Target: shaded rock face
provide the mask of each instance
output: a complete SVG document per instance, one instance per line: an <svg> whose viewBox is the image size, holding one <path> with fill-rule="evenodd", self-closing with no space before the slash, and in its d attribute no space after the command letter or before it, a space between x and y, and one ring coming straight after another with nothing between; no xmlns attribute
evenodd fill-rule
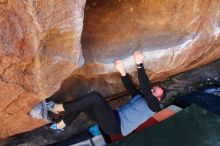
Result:
<svg viewBox="0 0 220 146"><path fill-rule="evenodd" d="M81 43L80 43L83 24L83 20L85 0L55 0L57 1L51 0L29 0L25 1L21 0L0 0L0 101L1 99L0 106L0 139L4 138L11 135L36 128L45 123L45 122L31 119L27 114L33 106L45 98L52 95L55 91L59 89L61 82L66 78L77 68L82 65L84 61L81 52Z"/></svg>
<svg viewBox="0 0 220 146"><path fill-rule="evenodd" d="M0 0L0 96L1 100L0 105L0 118L4 119L0 124L0 138L4 138L10 135L33 129L45 123L42 121L30 119L27 113L37 102L50 96L56 91L52 98L57 101L70 100L81 96L94 90L102 93L105 97L116 95L125 91L120 79L120 75L114 71L113 64L114 60L118 59L122 59L125 64L126 71L133 75L135 81L137 84L136 72L136 68L131 54L136 50L142 50L145 56L145 61L144 63L151 80L155 82L176 74L196 67L218 59L220 58L220 1L216 0L210 1L154 0L156 1L146 0L137 1L131 0L88 0L85 9L85 18L83 19L85 0L28 0L24 1ZM63 79L66 79L63 83L59 91L57 91ZM83 28L83 33L81 38L82 26ZM66 78L71 73L70 77ZM83 56L85 60L84 64Z"/></svg>
<svg viewBox="0 0 220 146"><path fill-rule="evenodd" d="M122 59L125 65L127 72L131 73L137 84L136 66L131 55L136 50L144 51L145 59L144 64L151 81L156 82L181 72L189 70L220 58L220 1L197 1L155 0L157 1L143 0L139 1L135 0L110 0L106 1L98 0L89 0L86 5L82 39L82 49L85 60L85 64L63 83L60 90L52 97L58 101L62 101L64 96L68 96L67 100L78 97L95 90L102 93L105 96L111 96L125 91L118 73L116 73L113 67L113 62L117 59Z"/></svg>
<svg viewBox="0 0 220 146"><path fill-rule="evenodd" d="M84 30L83 37L82 39L85 58L90 61L104 63L110 63L116 59L119 58L123 59L129 57L135 50L150 51L162 50L174 47L174 51L184 51L180 48L189 48L188 44L196 43L197 39L201 41L202 37L211 43L211 39L207 40L208 36L211 37L215 36L219 28L219 2L215 1L211 2L207 1L202 2L192 1L159 1L161 0L153 1L147 0L139 1L131 0L127 1L123 0L116 1L110 0L106 2L99 0L92 0L87 3L85 11Z"/></svg>

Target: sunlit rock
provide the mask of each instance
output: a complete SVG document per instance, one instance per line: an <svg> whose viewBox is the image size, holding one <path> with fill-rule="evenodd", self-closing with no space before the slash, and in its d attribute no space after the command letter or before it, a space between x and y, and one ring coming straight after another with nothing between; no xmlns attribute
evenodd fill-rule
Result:
<svg viewBox="0 0 220 146"><path fill-rule="evenodd" d="M44 124L46 122L31 119L27 114L33 106L42 100L52 95L58 101L70 100L81 96L94 90L98 91L106 97L110 96L114 98L114 95L123 94L125 90L123 86L119 74L113 69L113 64L116 59L122 59L125 65L127 72L131 73L134 78L135 83L137 83L136 70L135 64L131 55L134 51L139 50L143 52L145 57L144 64L152 82L163 80L170 76L198 67L220 58L220 1L212 1L148 0L88 0L84 10L85 0L0 0L0 96L1 101L0 104L0 138L4 138L11 135L33 129ZM56 92L59 88L62 82L60 90ZM83 18L84 11L86 16ZM82 26L83 32L81 38Z"/></svg>
<svg viewBox="0 0 220 146"><path fill-rule="evenodd" d="M59 89L61 82L66 78L76 69L83 64L84 61L81 52L81 43L80 43L83 24L83 20L85 0L55 0L25 0L0 0L0 101L1 99L0 106L0 139L18 133L33 129L45 123L42 121L32 120L27 114L31 108L43 99L52 95L55 91Z"/></svg>

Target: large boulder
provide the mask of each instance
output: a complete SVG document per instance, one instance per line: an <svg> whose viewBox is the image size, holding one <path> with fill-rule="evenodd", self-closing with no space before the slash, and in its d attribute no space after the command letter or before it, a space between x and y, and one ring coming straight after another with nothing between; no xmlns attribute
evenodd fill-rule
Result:
<svg viewBox="0 0 220 146"><path fill-rule="evenodd" d="M85 18L83 18L85 0L0 0L0 100L0 116L1 120L0 125L0 138L4 138L11 135L32 129L46 123L42 121L31 119L27 114L35 104L57 92L51 97L58 101L70 100L81 96L94 90L101 92L105 97L116 95L125 91L119 75L113 68L113 62L117 59L122 59L125 64L126 70L134 76L134 81L137 83L135 64L131 56L135 50L142 50L145 56L145 66L151 80L155 82L176 74L202 65L220 58L220 1L216 0L211 1L166 0L88 0L85 9ZM65 79L59 91L60 84ZM83 56L85 60L84 66L80 67L84 62ZM83 33L81 38L82 26L83 28ZM71 72L71 77L67 78ZM82 39L82 48L80 41Z"/></svg>
<svg viewBox="0 0 220 146"><path fill-rule="evenodd" d="M50 96L59 89L61 82L65 79L76 69L84 63L81 52L81 34L83 25L83 21L85 0L25 0L0 0L0 120L0 139L4 138L11 135L33 129L45 123L44 121L30 119L28 113L32 107L42 100Z"/></svg>
<svg viewBox="0 0 220 146"><path fill-rule="evenodd" d="M125 65L127 72L131 73L134 78L135 83L138 83L135 64L131 55L136 50L144 51L145 59L144 65L152 82L163 80L170 76L174 75L211 62L220 58L220 1L198 1L194 0L190 1L186 0L158 0L154 1L148 0L110 0L106 1L100 0L89 0L86 5L82 39L82 49L85 60L85 65L71 75L72 76L65 81L58 92L53 97L59 101L64 99L61 97L68 96L66 100L79 97L94 90L101 92L105 96L111 96L125 91L119 75L114 69L113 64L116 59L122 59Z"/></svg>

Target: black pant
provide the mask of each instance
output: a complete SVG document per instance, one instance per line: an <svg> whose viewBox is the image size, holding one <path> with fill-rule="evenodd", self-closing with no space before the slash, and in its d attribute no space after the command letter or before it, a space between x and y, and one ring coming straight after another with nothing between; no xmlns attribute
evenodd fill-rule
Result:
<svg viewBox="0 0 220 146"><path fill-rule="evenodd" d="M101 128L106 134L111 135L117 134L121 134L120 121L117 111L113 110L104 99L101 94L100 94L96 92L93 92L77 100L63 103L64 110L65 110L67 114L64 116L63 120L66 125L70 125L74 119L78 116L80 112L84 112L85 113L92 118L96 120L99 124Z"/></svg>

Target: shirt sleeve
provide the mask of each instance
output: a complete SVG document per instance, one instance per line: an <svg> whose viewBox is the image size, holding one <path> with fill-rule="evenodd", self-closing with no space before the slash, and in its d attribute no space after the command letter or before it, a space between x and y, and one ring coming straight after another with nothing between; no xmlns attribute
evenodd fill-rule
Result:
<svg viewBox="0 0 220 146"><path fill-rule="evenodd" d="M160 102L157 99L152 93L151 91L151 87L149 79L146 73L143 65L139 68L138 69L138 77L140 85L140 87L143 92L145 98L149 107L152 111L157 112L161 110L160 106Z"/></svg>
<svg viewBox="0 0 220 146"><path fill-rule="evenodd" d="M126 76L121 76L122 81L124 86L127 90L132 96L133 97L139 94L139 92L134 85L129 77L129 74L124 75Z"/></svg>

